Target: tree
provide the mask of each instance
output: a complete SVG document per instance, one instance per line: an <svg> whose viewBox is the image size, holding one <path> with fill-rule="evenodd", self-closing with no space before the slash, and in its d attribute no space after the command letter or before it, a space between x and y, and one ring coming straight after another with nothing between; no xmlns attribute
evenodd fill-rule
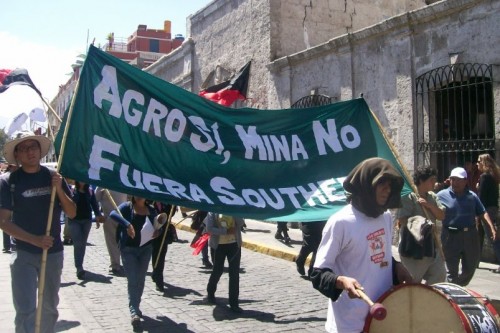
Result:
<svg viewBox="0 0 500 333"><path fill-rule="evenodd" d="M8 137L4 130L5 129L0 129L0 154L2 159L4 159L3 154L3 152L4 146L8 139Z"/></svg>

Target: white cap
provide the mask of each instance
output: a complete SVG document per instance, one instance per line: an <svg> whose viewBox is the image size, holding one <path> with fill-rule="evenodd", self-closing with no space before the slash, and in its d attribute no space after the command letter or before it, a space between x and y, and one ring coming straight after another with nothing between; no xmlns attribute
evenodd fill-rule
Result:
<svg viewBox="0 0 500 333"><path fill-rule="evenodd" d="M450 178L453 177L464 179L467 179L467 173L465 169L461 167L456 167L451 171Z"/></svg>

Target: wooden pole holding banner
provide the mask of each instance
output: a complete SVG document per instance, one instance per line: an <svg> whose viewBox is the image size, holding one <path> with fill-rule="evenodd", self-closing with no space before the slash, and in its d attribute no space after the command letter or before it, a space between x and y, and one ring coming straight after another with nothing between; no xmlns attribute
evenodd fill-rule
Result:
<svg viewBox="0 0 500 333"><path fill-rule="evenodd" d="M418 199L419 195L418 190L416 186L413 181L413 180L404 164L402 162L390 138L386 135L385 131L380 122L378 118L369 107L369 110L373 117L382 134L390 149L404 173L409 182L412 189ZM441 255L444 261L444 253L439 239L433 229L433 232L432 230L434 241L438 247ZM425 207L422 208L427 219L429 219L429 213Z"/></svg>
<svg viewBox="0 0 500 333"><path fill-rule="evenodd" d="M62 121L61 119L56 112L46 100L40 95L41 98L44 103L52 113L56 119L57 120L58 120L60 124ZM74 104L71 104L71 108L73 105ZM77 88L76 86L75 90L75 92ZM48 118L47 116L47 120L48 122ZM50 122L49 125L50 127Z"/></svg>
<svg viewBox="0 0 500 333"><path fill-rule="evenodd" d="M166 225L166 229L164 234L162 240L158 253L158 254L154 263L153 269L154 268L156 268L160 257L162 248L163 248L167 233L168 233L168 229L171 222L171 220L177 206L171 205L171 208L168 217Z"/></svg>
<svg viewBox="0 0 500 333"><path fill-rule="evenodd" d="M43 304L43 296L45 284L46 270L47 258L48 250L43 248L41 263L40 273L39 277L37 305L36 313L35 326L35 333L40 333L41 327L41 319ZM78 80L73 97L71 102L66 125L63 136L61 146L60 156L58 160L57 168L57 172L59 172L61 162L63 158L65 145L68 131L73 111L75 101L80 81ZM45 235L50 236L51 225L52 225L53 210L55 202L56 192L55 186L52 186L51 196L49 210L47 225ZM49 104L45 101L41 95L40 96L41 98L48 106ZM55 111L49 106L49 110L50 108L55 114ZM59 120L61 118L57 117Z"/></svg>
<svg viewBox="0 0 500 333"><path fill-rule="evenodd" d="M378 118L369 107L369 110L385 140L389 146L389 147L391 151L395 157L405 176L409 182L411 187L414 192L418 194L417 188L416 187L412 180L412 178L404 164L402 162L391 140L387 135Z"/></svg>

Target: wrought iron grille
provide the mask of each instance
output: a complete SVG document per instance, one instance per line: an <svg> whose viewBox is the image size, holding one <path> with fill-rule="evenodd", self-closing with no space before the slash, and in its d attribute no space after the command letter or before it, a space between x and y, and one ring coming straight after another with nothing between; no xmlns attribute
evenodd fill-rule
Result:
<svg viewBox="0 0 500 333"><path fill-rule="evenodd" d="M415 160L417 165L427 164L436 167L441 181L447 177L451 169L457 166L474 167L479 154L486 153L495 154L495 141L492 74L492 66L483 64L460 63L434 69L422 75L416 79L416 104L414 122L415 146Z"/></svg>
<svg viewBox="0 0 500 333"><path fill-rule="evenodd" d="M326 105L330 104L334 102L334 98L324 95L319 95L315 94L313 95L309 95L301 98L294 103L294 104L290 107L295 109L311 107L317 106Z"/></svg>

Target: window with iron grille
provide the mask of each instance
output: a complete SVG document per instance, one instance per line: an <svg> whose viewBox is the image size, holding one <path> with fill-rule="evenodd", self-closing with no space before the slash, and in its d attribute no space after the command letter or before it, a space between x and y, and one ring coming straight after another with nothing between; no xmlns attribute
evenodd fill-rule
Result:
<svg viewBox="0 0 500 333"><path fill-rule="evenodd" d="M457 166L467 167L471 173L476 166L475 162L479 154L487 153L495 157L495 141L492 74L492 65L482 64L460 63L434 69L422 75L416 79L416 104L414 122L414 129L416 146L415 151L415 157L416 165L430 165L437 168L440 182L447 178L451 169Z"/></svg>

